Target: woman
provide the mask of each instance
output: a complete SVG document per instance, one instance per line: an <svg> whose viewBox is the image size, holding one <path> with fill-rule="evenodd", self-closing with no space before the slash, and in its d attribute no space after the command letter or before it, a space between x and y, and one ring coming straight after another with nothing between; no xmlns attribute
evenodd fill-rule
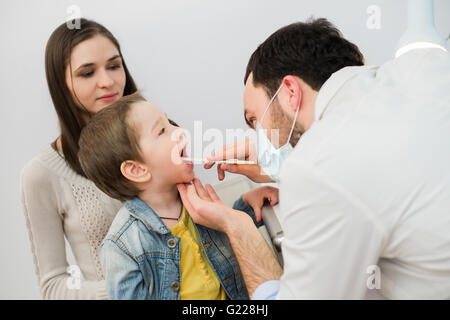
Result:
<svg viewBox="0 0 450 320"><path fill-rule="evenodd" d="M21 192L23 208L30 240L35 268L42 297L46 299L108 299L102 270L98 255L99 247L110 226L113 219L122 204L104 194L84 175L77 157L79 136L81 131L91 116L124 95L128 95L137 91L135 84L125 65L118 42L106 28L92 20L80 19L80 29L69 29L64 23L53 32L47 44L45 56L46 75L50 93L59 121L61 132L60 136L26 165L21 174ZM65 236L70 244L77 266L68 267L65 247Z"/></svg>

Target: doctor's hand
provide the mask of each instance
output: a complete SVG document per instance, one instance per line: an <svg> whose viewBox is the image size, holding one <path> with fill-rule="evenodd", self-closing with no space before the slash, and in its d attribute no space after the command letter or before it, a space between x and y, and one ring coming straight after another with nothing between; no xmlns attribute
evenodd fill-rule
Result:
<svg viewBox="0 0 450 320"><path fill-rule="evenodd" d="M223 232L227 234L231 231L234 225L239 224L240 226L251 225L253 224L252 219L245 213L231 208L225 205L217 195L211 185L205 184L206 190L198 178L194 178L193 184L185 184L183 183L177 184L177 187L184 205L187 209L193 221L198 224Z"/></svg>
<svg viewBox="0 0 450 320"><path fill-rule="evenodd" d="M255 214L256 220L258 222L260 222L262 218L262 209L267 199L271 207L277 204L279 200L279 189L269 186L263 186L249 191L242 196L242 200L250 206L253 210Z"/></svg>
<svg viewBox="0 0 450 320"><path fill-rule="evenodd" d="M243 141L225 145L224 145L222 150L218 151L212 156L206 158L211 162L204 165L204 169L209 169L214 165L214 161L232 159L238 159L257 162L256 147L254 140L247 138ZM247 177L254 182L259 183L263 183L274 182L271 178L262 171L259 165L255 164L252 165L248 164L218 164L217 168L219 181L225 179L225 171L243 175Z"/></svg>

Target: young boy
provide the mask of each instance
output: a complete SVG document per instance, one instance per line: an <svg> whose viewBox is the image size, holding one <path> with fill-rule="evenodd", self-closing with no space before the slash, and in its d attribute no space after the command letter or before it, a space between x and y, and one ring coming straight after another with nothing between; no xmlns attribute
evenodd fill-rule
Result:
<svg viewBox="0 0 450 320"><path fill-rule="evenodd" d="M248 299L248 294L238 264L226 235L220 232L193 223L180 198L176 184L193 181L194 177L193 165L182 161L181 157L186 156L183 130L167 119L166 115L156 106L146 101L137 93L122 98L98 113L83 130L79 141L80 149L78 156L85 174L104 192L112 197L126 202L117 214L101 247L100 254L110 299ZM265 198L278 196L276 189L262 188L253 190L245 195L235 202L234 208L248 213L259 226L252 209L247 203L262 203Z"/></svg>

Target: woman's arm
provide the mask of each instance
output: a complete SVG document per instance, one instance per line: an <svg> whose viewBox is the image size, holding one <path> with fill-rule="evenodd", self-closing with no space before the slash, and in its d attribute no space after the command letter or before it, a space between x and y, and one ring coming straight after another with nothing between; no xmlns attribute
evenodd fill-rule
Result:
<svg viewBox="0 0 450 320"><path fill-rule="evenodd" d="M42 299L108 299L104 281L84 281L76 278L67 273L68 264L66 255L63 225L63 220L59 212L60 194L61 190L58 185L58 177L36 160L29 163L21 172L21 195L22 205L28 231L34 264Z"/></svg>

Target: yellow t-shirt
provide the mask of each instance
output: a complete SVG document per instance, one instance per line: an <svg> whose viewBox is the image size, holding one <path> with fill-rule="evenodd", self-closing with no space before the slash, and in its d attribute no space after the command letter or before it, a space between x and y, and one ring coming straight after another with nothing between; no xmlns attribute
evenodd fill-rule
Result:
<svg viewBox="0 0 450 320"><path fill-rule="evenodd" d="M227 298L225 291L210 264L201 246L195 227L191 218L185 207L183 207L182 217L178 223L174 226L169 228L173 235L180 238L181 253L180 262L181 275L180 296L180 300L226 300Z"/></svg>

